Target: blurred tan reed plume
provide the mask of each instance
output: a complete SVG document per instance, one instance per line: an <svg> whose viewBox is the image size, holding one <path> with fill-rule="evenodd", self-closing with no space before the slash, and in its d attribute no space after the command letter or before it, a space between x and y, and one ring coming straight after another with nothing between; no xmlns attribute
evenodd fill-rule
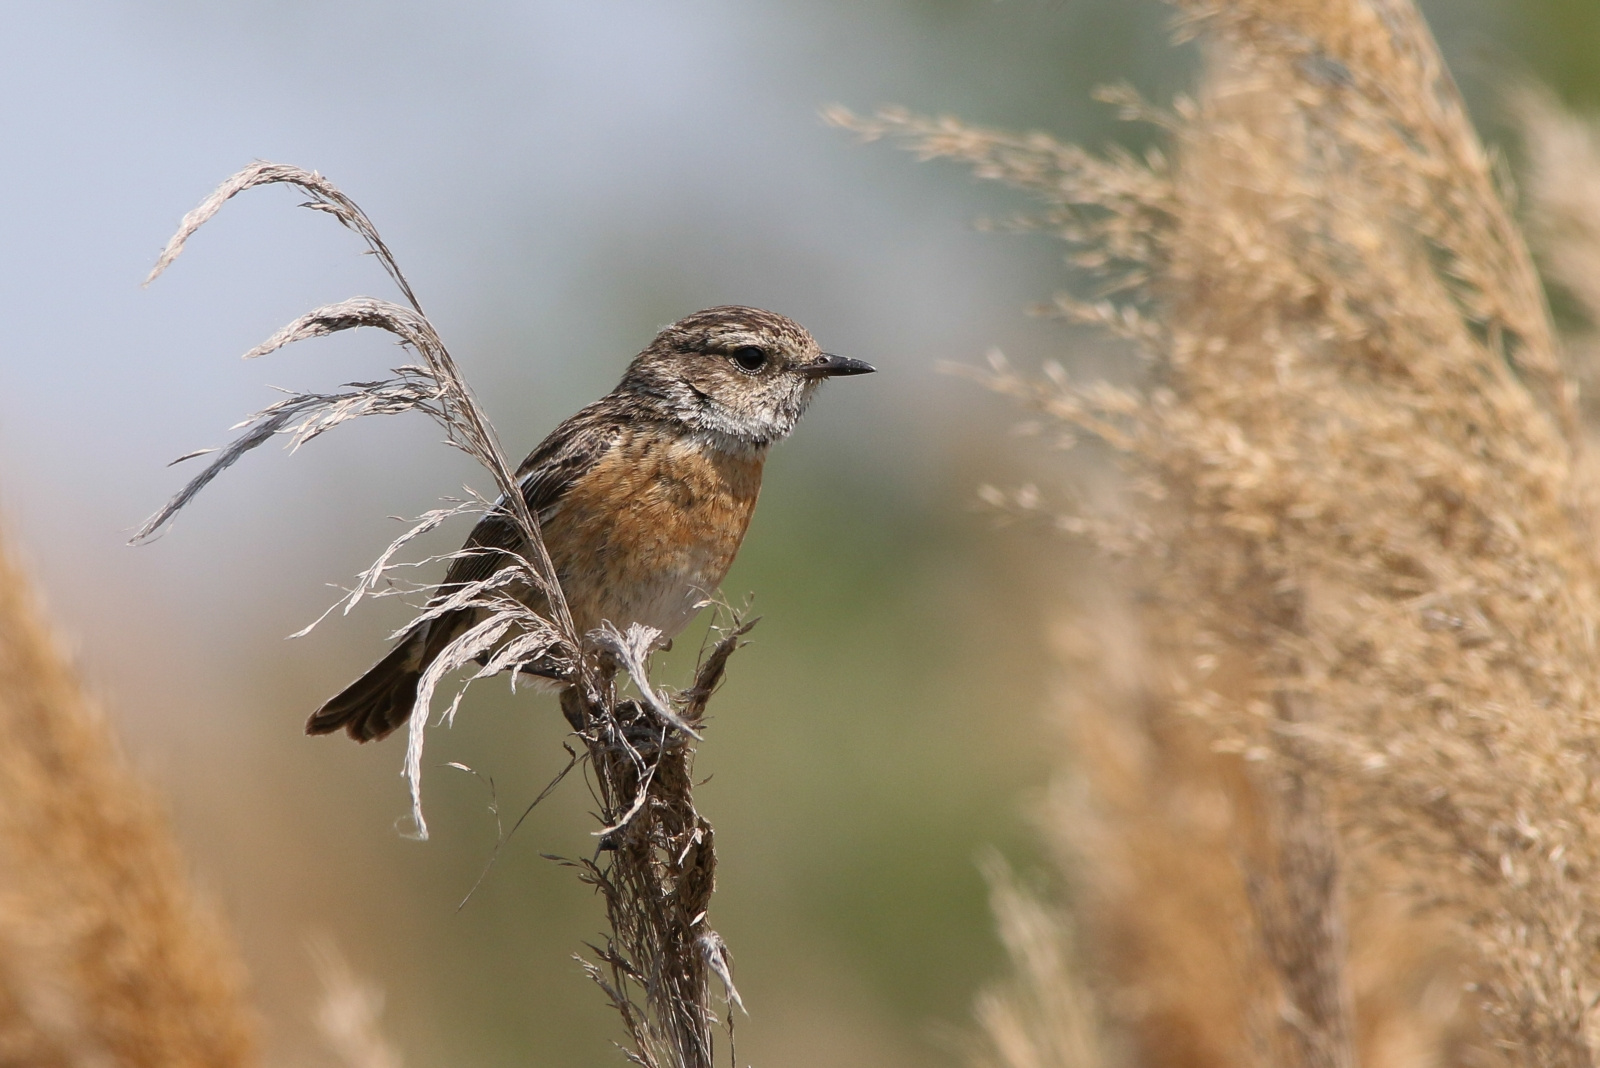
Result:
<svg viewBox="0 0 1600 1068"><path fill-rule="evenodd" d="M1028 190L1046 205L1035 223L1073 246L1072 261L1100 280L1092 299L1058 298L1058 315L1104 327L1149 360L1141 387L1079 386L1053 364L1038 381L995 359L987 384L1055 420L1064 444L1083 434L1108 442L1129 472L1123 507L1058 514L1033 491L991 497L1092 539L1121 560L1137 609L1120 682L1108 688L1085 681L1104 670L1102 649L1074 686L1103 705L1076 718L1091 836L1074 847L1087 935L1081 963L1101 991L1101 1015L1136 1063L1347 1065L1471 1059L1554 1066L1593 1064L1593 1008L1600 993L1600 806L1596 806L1600 595L1592 491L1573 376L1564 366L1538 272L1503 198L1499 165L1480 144L1422 18L1407 0L1178 0L1183 32L1203 39L1207 66L1197 94L1161 111L1118 89L1105 99L1165 132L1165 150L1094 155L1041 134L1010 135L888 109L869 119L834 111L833 121ZM1531 124L1536 217L1553 237L1547 262L1592 317L1599 252L1593 141L1547 110ZM1458 1014L1439 991L1458 951L1468 996ZM1411 1039L1375 1046L1383 1028Z"/></svg>
<svg viewBox="0 0 1600 1068"><path fill-rule="evenodd" d="M982 863L1001 940L1016 970L1012 980L979 994L974 1011L987 1042L973 1050L973 1061L982 1068L1051 1068L1058 1065L1092 1066L1106 1063L1095 995L1079 974L1072 920L1019 885L1008 866L997 856L988 856Z"/></svg>
<svg viewBox="0 0 1600 1068"><path fill-rule="evenodd" d="M1075 1003L1090 989L1103 1049L1116 1050L1095 1064L1196 1065L1299 1063L1273 1041L1283 1000L1275 985L1275 965L1256 925L1260 884L1279 880L1250 761L1243 754L1213 751L1214 735L1146 687L1147 658L1125 610L1101 608L1091 620L1067 619L1056 626L1053 643L1067 672L1057 688L1056 716L1073 763L1038 814L1046 843L1068 882L1077 931L1057 920L1078 947ZM1389 1067L1479 1063L1465 1059L1470 1014L1463 1010L1459 951L1443 919L1417 915L1402 894L1381 893L1370 878L1348 900L1349 954L1345 961L1352 1008L1351 1053L1358 1064ZM1040 1042L1036 1028L997 1033L989 1026L991 1048ZM998 1063L1007 1068L1035 1062L1012 1058ZM1059 1059L1038 1064L1090 1064Z"/></svg>
<svg viewBox="0 0 1600 1068"><path fill-rule="evenodd" d="M494 499L471 492L419 517L385 549L330 611L350 611L366 598L415 595L431 588L402 577L408 570L482 552L474 546L413 562L398 558L412 543L456 516L498 514L520 537L521 551L495 554L506 562L483 580L457 584L438 598L414 605L416 613L392 638L424 620L464 609L476 609L480 619L449 644L424 671L411 717L405 762L416 837L428 837L421 795L422 752L435 692L454 675L460 680L441 718L452 722L471 683L500 675L515 683L526 666L563 682L561 706L578 742L571 761L540 799L581 763L598 806L597 859L567 861L604 899L611 932L602 945L590 947L599 963L578 960L618 1011L631 1044L623 1054L646 1068L712 1068L716 1024L724 1022L732 1045L732 1009L738 1005L727 947L707 920L716 869L712 827L693 806L693 758L707 702L721 681L727 661L754 623L735 614L706 651L689 689L659 690L649 677L649 660L662 635L643 625L578 634L540 529L493 429L377 228L357 204L320 174L287 165L259 161L227 179L183 220L146 281L153 281L178 258L188 240L234 196L256 187L285 184L311 198L301 206L330 215L360 238L400 290L404 304L363 296L316 308L244 355L259 358L292 343L359 328L383 329L421 362L394 369L389 379L347 383L335 393L293 392L233 427L240 434L223 449L192 452L179 461L209 454L210 462L135 534L135 544L155 537L219 474L258 446L283 435L291 451L344 423L366 416L420 413L438 423L448 442L481 463L494 485ZM364 1001L345 997L334 1043L347 1056L383 1064L382 1049L361 1032ZM720 1022L712 1007L711 979L721 983L730 1018ZM543 615L524 604L519 590L537 590L550 607ZM638 697L624 697L622 682L631 680Z"/></svg>
<svg viewBox="0 0 1600 1068"><path fill-rule="evenodd" d="M385 998L381 989L356 974L334 941L327 937L316 937L309 943L309 952L323 992L314 1022L326 1045L346 1068L402 1068L403 1059L383 1033L380 1022Z"/></svg>
<svg viewBox="0 0 1600 1068"><path fill-rule="evenodd" d="M243 968L217 917L196 895L163 811L150 790L128 766L101 712L88 697L43 621L26 577L0 545L0 1063L41 1068L104 1065L153 1068L229 1068L256 1064L256 1021L245 1000Z"/></svg>

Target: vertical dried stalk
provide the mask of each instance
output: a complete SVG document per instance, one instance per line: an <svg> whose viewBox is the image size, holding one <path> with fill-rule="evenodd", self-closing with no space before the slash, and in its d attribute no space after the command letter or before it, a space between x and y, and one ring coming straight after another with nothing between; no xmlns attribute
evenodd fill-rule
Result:
<svg viewBox="0 0 1600 1068"><path fill-rule="evenodd" d="M0 1062L40 1067L112 1063L130 1068L232 1068L256 1064L255 1021L243 996L243 970L216 917L195 898L184 863L157 800L126 765L101 714L87 698L43 625L22 574L0 549Z"/></svg>
<svg viewBox="0 0 1600 1068"><path fill-rule="evenodd" d="M489 471L499 495L493 502L476 496L422 516L384 551L340 604L347 613L364 598L412 593L427 588L398 580L397 552L454 515L498 513L521 536L521 553L504 553L501 569L481 581L461 584L425 606L397 635L424 619L465 608L478 610L478 621L442 651L423 675L411 719L406 764L418 837L428 836L421 803L421 755L435 690L450 672L469 669L444 715L452 719L471 682L503 673L513 678L537 661L540 675L561 672L563 711L583 745L590 784L600 804L602 848L609 860L575 864L605 896L612 937L598 952L604 967L585 965L618 1009L633 1045L627 1056L651 1068L711 1068L713 1023L708 975L717 974L734 1001L727 950L707 922L715 862L711 826L694 809L690 768L704 708L740 638L754 624L736 624L709 653L691 689L674 697L657 692L649 678L648 659L661 635L643 626L578 635L539 527L491 426L376 228L356 203L315 172L263 161L233 176L185 218L151 274L153 280L179 255L185 242L234 195L258 185L287 184L311 196L307 207L328 213L358 234L401 290L409 306L360 297L319 308L287 326L245 356L261 356L298 341L365 326L388 331L422 360L384 381L351 383L339 394L294 393L238 424L242 433L138 532L135 542L153 537L215 477L253 448L284 434L292 449L343 423L363 416L421 412L443 427L449 440ZM639 700L623 699L615 677L622 667L641 694ZM537 590L550 605L547 615L529 608L517 591Z"/></svg>
<svg viewBox="0 0 1600 1068"><path fill-rule="evenodd" d="M1283 996L1282 1021L1283 1042L1288 1048L1286 1063L1315 1068L1355 1068L1353 1007L1346 971L1348 945L1338 844L1322 793L1296 766L1268 769L1255 777L1264 813L1271 824L1266 835L1270 856L1259 875L1248 873L1246 882L1265 952ZM1284 696L1282 718L1287 723L1306 722L1307 716L1295 713L1296 700Z"/></svg>
<svg viewBox="0 0 1600 1068"><path fill-rule="evenodd" d="M1128 514L1057 519L1124 555L1147 608L1143 623L1159 667L1152 692L1207 726L1213 743L1305 779L1353 842L1385 854L1393 880L1456 921L1472 943L1484 1049L1515 1049L1528 1065L1587 1066L1600 966L1600 806L1594 803L1600 703L1600 561L1578 420L1535 268L1423 21L1406 0L1181 0L1187 28L1209 41L1210 64L1199 94L1163 115L1120 93L1111 99L1170 131L1171 154L1098 159L1042 135L1012 136L888 111L873 120L838 117L864 134L900 136L922 155L955 157L1041 197L1043 219L1105 283L1094 303L1062 298L1062 314L1102 325L1152 359L1147 389L1078 388L1057 368L1035 383L998 366L992 385L1121 450L1134 477ZM1299 1006L1338 1016L1339 984L1318 953L1294 953ZM1334 900L1328 863L1309 854L1287 867L1311 902ZM1286 695L1307 704L1283 716ZM1012 503L1039 511L1034 493Z"/></svg>
<svg viewBox="0 0 1600 1068"><path fill-rule="evenodd" d="M712 1068L715 1017L710 1006L710 977L720 979L730 1009L741 1004L731 978L731 960L721 937L705 923L714 885L715 863L713 828L695 809L692 793L693 752L685 736L699 728L708 699L721 682L727 661L756 621L742 622L736 618L703 659L692 688L670 700L652 692L647 679L637 675L644 701L582 702L575 690L567 693L562 706L589 750L594 790L604 824L600 847L609 860L577 862L583 878L602 892L613 934L605 946L593 948L601 964L583 962L587 972L606 992L638 1041L630 1058L649 1068ZM640 634L612 635L611 652L631 673L642 666ZM640 704L677 705L671 714L688 728L675 735Z"/></svg>

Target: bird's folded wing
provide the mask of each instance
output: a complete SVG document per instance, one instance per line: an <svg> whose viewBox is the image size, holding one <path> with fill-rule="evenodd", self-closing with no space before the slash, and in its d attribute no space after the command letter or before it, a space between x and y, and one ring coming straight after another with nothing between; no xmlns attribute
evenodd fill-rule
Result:
<svg viewBox="0 0 1600 1068"><path fill-rule="evenodd" d="M543 524L553 516L566 492L618 444L624 432L623 427L593 404L558 426L523 462L516 474L528 508ZM520 551L524 546L512 520L498 510L485 516L473 530L462 549L468 553L454 559L436 596L446 596L461 585L486 579L503 565L498 551Z"/></svg>

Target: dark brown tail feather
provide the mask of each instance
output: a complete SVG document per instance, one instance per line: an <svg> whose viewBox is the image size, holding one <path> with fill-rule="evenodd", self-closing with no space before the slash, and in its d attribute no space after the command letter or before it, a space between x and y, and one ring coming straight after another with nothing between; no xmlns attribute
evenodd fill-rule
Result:
<svg viewBox="0 0 1600 1068"><path fill-rule="evenodd" d="M418 683L424 666L425 629L419 629L404 636L392 650L362 676L312 714L306 725L306 734L328 734L343 728L358 742L381 739L406 722L413 710Z"/></svg>

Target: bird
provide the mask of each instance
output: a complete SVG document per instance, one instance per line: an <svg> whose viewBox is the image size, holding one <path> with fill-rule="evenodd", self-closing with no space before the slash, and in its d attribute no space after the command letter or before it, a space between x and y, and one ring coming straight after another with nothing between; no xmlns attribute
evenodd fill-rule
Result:
<svg viewBox="0 0 1600 1068"><path fill-rule="evenodd" d="M667 326L631 361L616 388L561 423L523 460L514 477L531 514L535 515L578 634L585 635L606 620L623 632L634 622L655 628L667 642L685 627L723 580L745 536L759 493L764 462L772 445L791 435L824 379L873 373L869 363L824 352L810 333L793 319L757 308L729 305L698 311ZM359 742L380 739L404 724L412 713L420 679L436 657L479 618L477 609L464 608L415 623L372 668L310 715L307 734L345 733ZM434 605L465 584L488 578L504 566L505 554L525 549L521 536L503 512L491 511L478 522L429 602ZM521 595L534 611L548 612L543 596L533 590Z"/></svg>

